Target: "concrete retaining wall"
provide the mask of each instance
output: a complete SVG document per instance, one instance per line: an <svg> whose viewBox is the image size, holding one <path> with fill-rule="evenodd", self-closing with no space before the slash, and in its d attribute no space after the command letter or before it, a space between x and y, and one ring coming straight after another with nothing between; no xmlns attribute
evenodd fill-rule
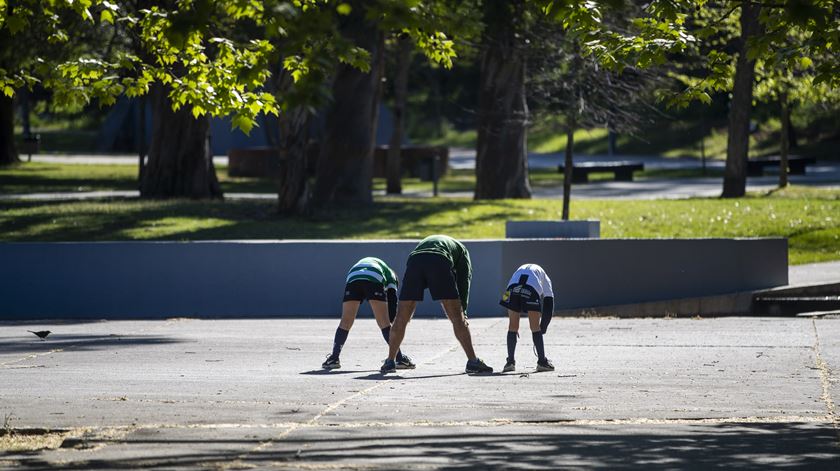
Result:
<svg viewBox="0 0 840 471"><path fill-rule="evenodd" d="M223 241L203 242L0 243L0 319L69 318L156 318L177 317L339 316L345 272L357 259L374 254L389 263L401 277L407 255L417 241ZM473 261L474 273L469 310L471 317L503 314L497 301L512 271L522 263L533 262L543 266L554 282L558 310L707 296L787 285L787 243L786 239L578 240L465 240ZM419 306L418 315L442 315L439 305L426 301Z"/></svg>

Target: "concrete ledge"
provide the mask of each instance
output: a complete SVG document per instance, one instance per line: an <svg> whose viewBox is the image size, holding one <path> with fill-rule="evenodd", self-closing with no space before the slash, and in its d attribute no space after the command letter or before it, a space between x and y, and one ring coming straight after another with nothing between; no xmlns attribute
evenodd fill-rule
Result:
<svg viewBox="0 0 840 471"><path fill-rule="evenodd" d="M340 313L341 294L347 269L362 256L375 255L385 260L402 276L407 256L417 241L283 241L44 243L0 243L0 319L101 318L336 316ZM554 281L557 310L644 303L681 298L697 298L787 285L787 239L680 239L676 240L624 239L465 240L472 257L474 271L469 313L472 317L504 314L497 302L512 271L524 262L541 264ZM418 315L442 315L440 307L427 299L418 308Z"/></svg>
<svg viewBox="0 0 840 471"><path fill-rule="evenodd" d="M600 220L574 220L572 221L506 221L506 238L600 238Z"/></svg>
<svg viewBox="0 0 840 471"><path fill-rule="evenodd" d="M751 314L752 299L754 294L752 291L712 296L688 298L620 305L600 306L588 308L568 309L557 312L556 316L577 317L610 317L629 318L652 317L686 317L701 316L705 317L726 316L746 316Z"/></svg>

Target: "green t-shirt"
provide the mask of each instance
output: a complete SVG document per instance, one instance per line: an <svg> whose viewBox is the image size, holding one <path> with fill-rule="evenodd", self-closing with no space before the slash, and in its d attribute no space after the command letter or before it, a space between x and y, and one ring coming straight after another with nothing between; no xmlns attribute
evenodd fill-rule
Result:
<svg viewBox="0 0 840 471"><path fill-rule="evenodd" d="M366 280L382 284L385 290L392 289L397 289L398 285L397 277L394 271L383 261L375 257L367 257L360 260L351 267L346 279L346 284L358 280Z"/></svg>
<svg viewBox="0 0 840 471"><path fill-rule="evenodd" d="M456 282L462 307L466 315L468 302L470 284L472 273L471 263L469 253L464 245L451 237L444 235L432 235L422 240L410 254L409 256L424 253L431 253L440 255L447 259L452 267L455 274Z"/></svg>

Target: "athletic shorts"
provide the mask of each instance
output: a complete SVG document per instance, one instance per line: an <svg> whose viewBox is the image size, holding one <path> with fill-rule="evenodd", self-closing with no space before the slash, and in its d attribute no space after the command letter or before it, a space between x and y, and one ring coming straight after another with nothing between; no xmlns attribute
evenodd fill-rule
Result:
<svg viewBox="0 0 840 471"><path fill-rule="evenodd" d="M499 304L512 311L522 313L530 311L534 311L541 312L541 300L539 295L535 289L529 285L525 284L512 284L505 291Z"/></svg>
<svg viewBox="0 0 840 471"><path fill-rule="evenodd" d="M365 300L382 301L386 301L387 299L384 287L379 283L375 283L368 280L356 280L349 283L345 286L344 302L351 301L357 301L361 303Z"/></svg>
<svg viewBox="0 0 840 471"><path fill-rule="evenodd" d="M455 275L449 261L441 255L430 253L419 253L409 257L407 263L400 291L399 300L412 301L422 301L424 297L424 290L428 288L433 300L452 299L459 299L459 292L457 287Z"/></svg>

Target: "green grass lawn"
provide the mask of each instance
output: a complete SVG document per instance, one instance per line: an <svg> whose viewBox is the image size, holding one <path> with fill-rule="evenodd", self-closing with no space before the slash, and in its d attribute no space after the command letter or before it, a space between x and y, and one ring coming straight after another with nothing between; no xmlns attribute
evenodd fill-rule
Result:
<svg viewBox="0 0 840 471"><path fill-rule="evenodd" d="M341 208L319 212L307 218L281 218L276 215L272 201L148 201L128 200L54 203L13 201L0 202L0 241L156 240L269 239L303 238L346 239L376 239L419 238L432 233L446 233L459 238L503 238L505 220L559 219L562 202L558 200L507 200L475 202L468 199L443 198L430 199L379 198L373 205L363 208ZM572 201L572 216L577 219L600 219L603 238L786 237L790 239L790 262L796 264L840 259L840 190L792 189L735 200L707 199L636 201Z"/></svg>
<svg viewBox="0 0 840 471"><path fill-rule="evenodd" d="M103 164L64 164L32 162L19 164L9 167L0 167L0 194L101 191L120 190L137 190L137 167L133 165ZM224 192L276 192L275 183L268 179L228 177L226 167L219 167L216 172Z"/></svg>

